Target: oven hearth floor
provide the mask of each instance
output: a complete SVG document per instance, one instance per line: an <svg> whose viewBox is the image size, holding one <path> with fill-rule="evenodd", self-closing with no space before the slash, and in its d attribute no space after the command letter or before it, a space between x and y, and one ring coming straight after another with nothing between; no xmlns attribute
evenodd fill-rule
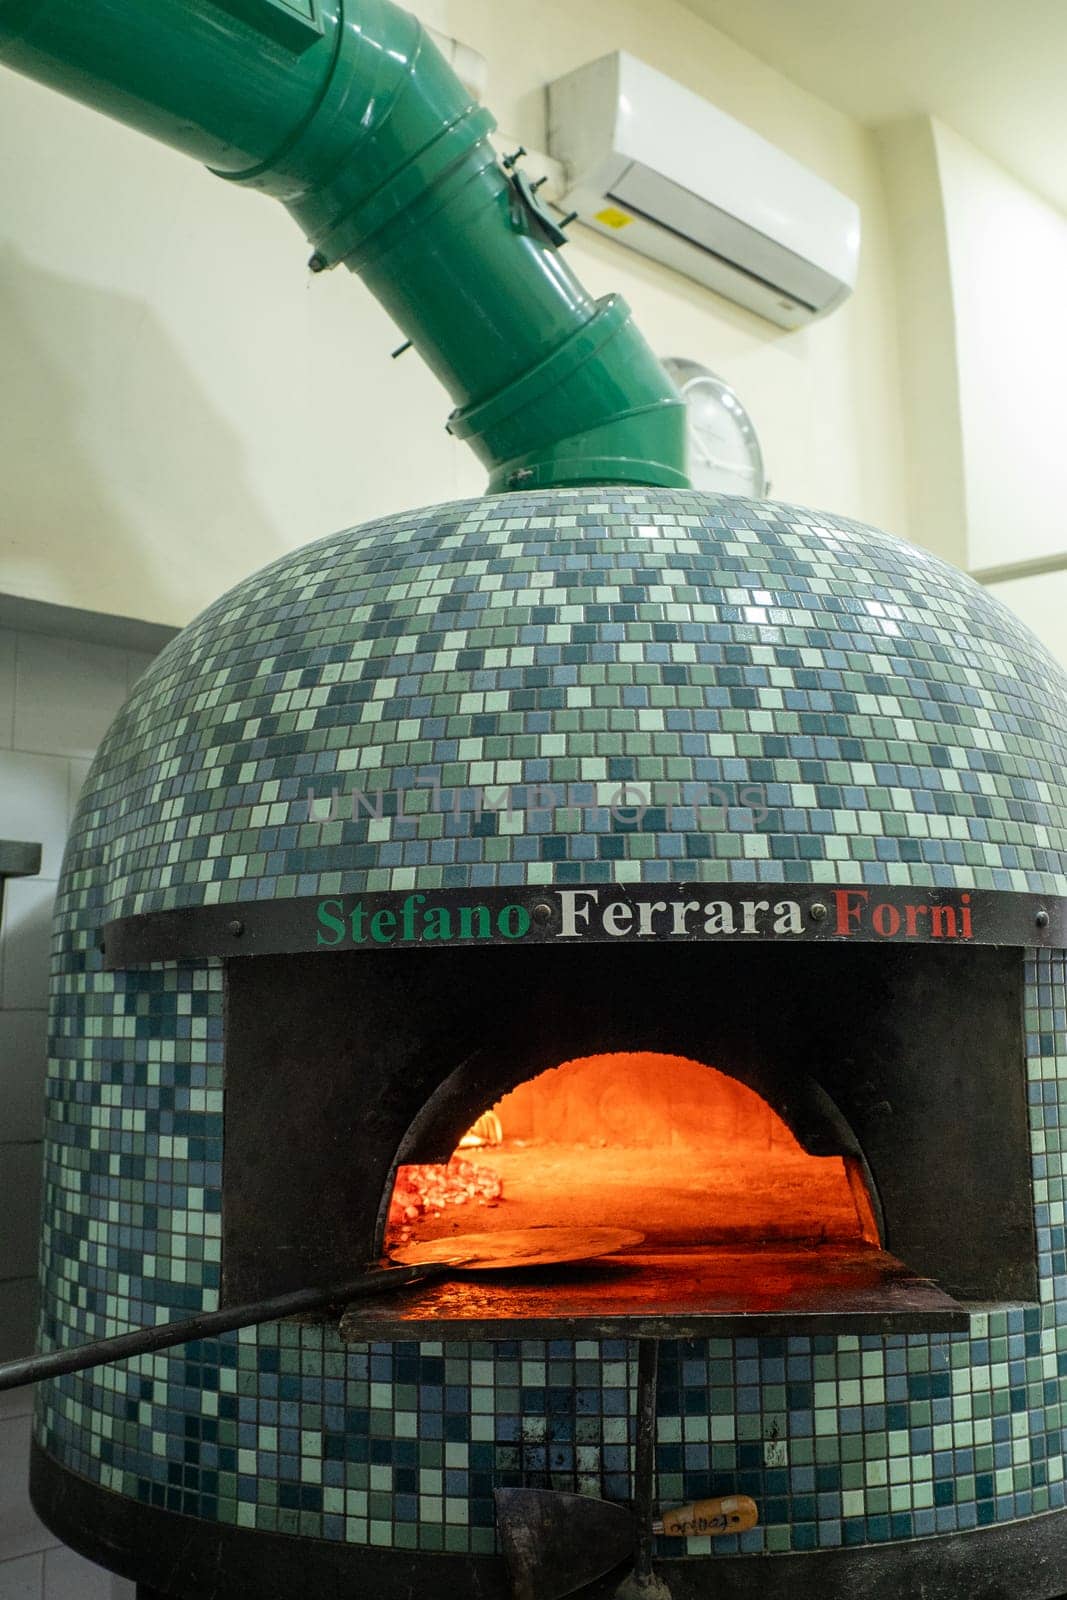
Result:
<svg viewBox="0 0 1067 1600"><path fill-rule="evenodd" d="M706 1337L757 1334L863 1333L968 1330L968 1313L938 1287L875 1246L861 1243L815 1245L795 1242L754 1249L715 1245L667 1249L647 1247L576 1266L498 1274L474 1273L354 1304L342 1317L339 1329L344 1340L510 1339L554 1337Z"/></svg>
<svg viewBox="0 0 1067 1600"><path fill-rule="evenodd" d="M840 1158L813 1160L797 1147L766 1145L753 1149L737 1142L705 1140L693 1145L673 1143L623 1150L550 1142L457 1152L498 1175L504 1196L498 1205L472 1204L421 1218L414 1233L421 1241L458 1232L508 1230L539 1226L618 1226L638 1228L655 1247L769 1242L784 1239L851 1241L861 1236L861 1227Z"/></svg>

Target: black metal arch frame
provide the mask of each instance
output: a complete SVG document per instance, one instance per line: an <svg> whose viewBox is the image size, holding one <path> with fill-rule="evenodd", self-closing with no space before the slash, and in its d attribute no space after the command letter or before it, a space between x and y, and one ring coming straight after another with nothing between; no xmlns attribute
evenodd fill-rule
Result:
<svg viewBox="0 0 1067 1600"><path fill-rule="evenodd" d="M724 1070L757 1090L813 1153L863 1153L881 1206L886 1249L959 1300L1033 1301L1037 1282L1023 1024L1023 961L1019 950L815 944L657 944L646 946L538 947L519 960L499 947L441 953L392 951L367 961L355 951L226 962L223 1265L224 1300L232 1304L343 1277L380 1244L383 1206L399 1159L445 1160L480 1112L516 1084L562 1062L591 1055L638 1051L680 1056ZM969 1216L966 1230L955 1225L961 1206Z"/></svg>

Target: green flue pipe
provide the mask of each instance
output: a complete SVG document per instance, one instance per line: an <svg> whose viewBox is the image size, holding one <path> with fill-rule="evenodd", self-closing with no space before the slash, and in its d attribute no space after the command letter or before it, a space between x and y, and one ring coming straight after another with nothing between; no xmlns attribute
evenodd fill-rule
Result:
<svg viewBox="0 0 1067 1600"><path fill-rule="evenodd" d="M474 103L417 20L387 0L0 0L0 61L187 153L230 182L261 190L283 202L309 238L315 271L342 264L357 272L445 385L456 404L448 428L469 443L490 471L490 490L599 483L686 486L683 402L619 297L594 302L558 252L562 236L521 177L503 170L488 139L494 119Z"/></svg>

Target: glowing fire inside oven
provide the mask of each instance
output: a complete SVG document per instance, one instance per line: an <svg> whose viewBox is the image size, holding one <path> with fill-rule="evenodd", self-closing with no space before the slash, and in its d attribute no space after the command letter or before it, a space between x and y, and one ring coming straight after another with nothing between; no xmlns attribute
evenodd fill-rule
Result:
<svg viewBox="0 0 1067 1600"><path fill-rule="evenodd" d="M655 1245L878 1241L877 1225L859 1162L853 1157L810 1155L782 1120L754 1090L721 1072L683 1058L639 1052L590 1057L568 1062L518 1086L481 1114L447 1164L399 1167L390 1208L386 1246L467 1233L545 1225L634 1227Z"/></svg>

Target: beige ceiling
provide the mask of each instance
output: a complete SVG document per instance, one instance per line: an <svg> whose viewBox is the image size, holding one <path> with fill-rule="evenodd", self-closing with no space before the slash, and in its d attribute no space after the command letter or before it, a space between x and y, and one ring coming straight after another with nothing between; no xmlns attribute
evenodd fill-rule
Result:
<svg viewBox="0 0 1067 1600"><path fill-rule="evenodd" d="M1067 0L682 0L689 8L746 48L822 98L873 127L921 111L941 119L1067 213Z"/></svg>

